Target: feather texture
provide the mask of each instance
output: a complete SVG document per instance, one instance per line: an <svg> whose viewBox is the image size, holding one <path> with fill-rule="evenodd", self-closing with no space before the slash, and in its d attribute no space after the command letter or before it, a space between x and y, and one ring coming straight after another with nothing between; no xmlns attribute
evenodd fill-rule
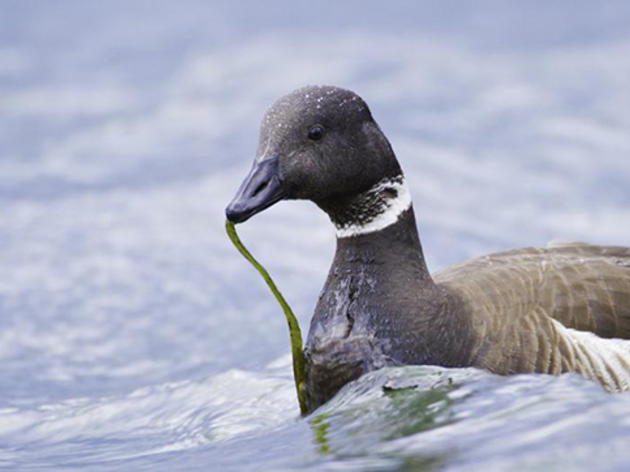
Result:
<svg viewBox="0 0 630 472"><path fill-rule="evenodd" d="M606 247L577 243L562 244L551 244L544 248L528 248L493 254L449 268L434 275L435 282L458 294L471 319L476 340L471 353L471 364L502 374L533 372L556 374L575 371L600 382L607 389L613 391L630 389L630 280L630 249L623 247Z"/></svg>

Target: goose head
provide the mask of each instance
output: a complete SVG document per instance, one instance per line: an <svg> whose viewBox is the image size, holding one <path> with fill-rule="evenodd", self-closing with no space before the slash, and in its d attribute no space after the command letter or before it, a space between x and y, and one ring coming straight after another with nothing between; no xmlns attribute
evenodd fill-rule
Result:
<svg viewBox="0 0 630 472"><path fill-rule="evenodd" d="M283 199L304 199L313 201L331 216L334 223L340 210L357 195L364 193L384 180L401 176L401 170L388 141L374 120L366 103L355 92L332 86L308 86L294 91L276 101L266 113L262 121L258 148L252 168L242 183L235 196L226 209L226 218L235 223L240 223Z"/></svg>

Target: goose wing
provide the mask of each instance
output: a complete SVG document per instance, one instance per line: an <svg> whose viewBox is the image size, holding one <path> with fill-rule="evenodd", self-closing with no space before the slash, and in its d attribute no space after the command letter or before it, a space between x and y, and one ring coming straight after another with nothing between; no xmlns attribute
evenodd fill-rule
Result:
<svg viewBox="0 0 630 472"><path fill-rule="evenodd" d="M433 275L436 282L456 289L475 312L483 312L496 323L504 323L506 316L520 318L524 321L532 317L538 320L550 317L568 328L593 333L604 338L619 338L630 339L630 248L614 246L598 246L581 243L551 244L543 248L527 248L492 254L444 270Z"/></svg>

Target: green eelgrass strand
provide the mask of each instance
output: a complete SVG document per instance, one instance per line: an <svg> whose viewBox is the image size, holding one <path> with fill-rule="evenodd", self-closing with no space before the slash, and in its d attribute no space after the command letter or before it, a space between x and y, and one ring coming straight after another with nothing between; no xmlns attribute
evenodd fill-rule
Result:
<svg viewBox="0 0 630 472"><path fill-rule="evenodd" d="M234 223L226 220L226 231L230 239L238 250L255 268L261 275L276 299L281 306L288 324L291 344L293 364L293 371L299 405L302 414L306 413L306 404L304 390L304 358L302 346L302 338L299 324L295 316L290 307L278 289L267 271L251 254L244 246L237 234Z"/></svg>

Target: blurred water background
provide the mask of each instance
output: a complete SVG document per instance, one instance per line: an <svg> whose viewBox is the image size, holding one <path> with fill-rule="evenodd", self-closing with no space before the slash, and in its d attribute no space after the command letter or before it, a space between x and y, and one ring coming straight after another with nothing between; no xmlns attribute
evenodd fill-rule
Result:
<svg viewBox="0 0 630 472"><path fill-rule="evenodd" d="M630 394L607 395L597 386L575 375L497 377L477 370L412 367L377 371L346 387L335 399L309 417L300 419L292 383L287 332L283 315L255 273L230 245L223 231L223 210L254 158L259 122L266 108L280 95L306 84L334 84L353 89L364 97L396 150L411 187L425 251L432 271L493 251L562 239L626 245L630 243L630 8L629 2L519 1L433 2L299 1L2 1L0 7L0 470L246 470L628 470L630 462ZM282 202L239 228L245 242L271 272L299 316L304 333L334 251L334 236L327 218L308 202Z"/></svg>

